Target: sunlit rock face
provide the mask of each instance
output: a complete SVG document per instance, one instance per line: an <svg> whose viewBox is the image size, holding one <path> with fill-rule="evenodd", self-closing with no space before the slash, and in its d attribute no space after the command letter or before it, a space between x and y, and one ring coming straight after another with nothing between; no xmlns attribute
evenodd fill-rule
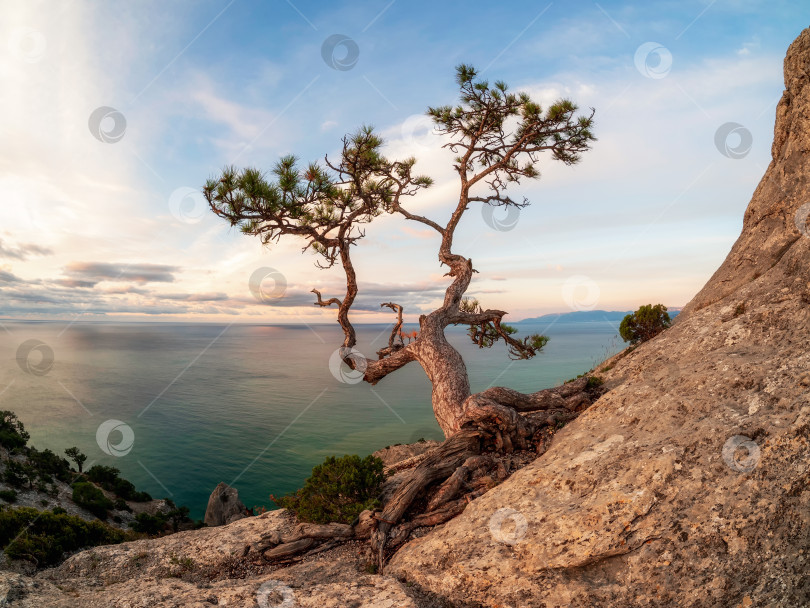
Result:
<svg viewBox="0 0 810 608"><path fill-rule="evenodd" d="M777 108L772 161L746 211L743 231L725 262L678 318L675 326L628 354L606 362L600 372L610 390L596 404L558 433L552 446L541 458L474 502L458 518L405 546L393 559L386 573L461 605L515 607L594 606L810 606L810 445L810 183L810 30L805 30L789 48L785 62L785 92Z"/></svg>

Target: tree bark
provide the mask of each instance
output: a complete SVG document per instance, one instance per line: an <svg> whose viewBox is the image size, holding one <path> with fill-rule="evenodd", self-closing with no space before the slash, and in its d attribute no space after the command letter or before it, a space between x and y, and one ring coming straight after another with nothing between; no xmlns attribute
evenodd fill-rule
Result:
<svg viewBox="0 0 810 608"><path fill-rule="evenodd" d="M449 437L459 431L464 420L463 404L470 395L470 387L466 366L459 352L448 342L444 333L444 326L428 318L422 325L422 329L416 344L415 353L416 359L420 363L432 385L432 405L435 417L445 436Z"/></svg>

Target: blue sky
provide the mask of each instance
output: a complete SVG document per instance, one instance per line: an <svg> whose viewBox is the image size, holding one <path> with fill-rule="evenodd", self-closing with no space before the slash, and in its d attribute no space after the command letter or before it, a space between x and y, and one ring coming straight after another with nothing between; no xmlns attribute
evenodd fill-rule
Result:
<svg viewBox="0 0 810 608"><path fill-rule="evenodd" d="M457 198L457 176L423 114L427 106L455 102L454 66L464 61L547 104L563 95L595 111L597 143L575 168L540 160L542 179L514 187L512 195L531 199L509 231L489 227L479 208L471 208L458 231L457 249L472 258L479 273L469 291L487 306L510 311L512 320L543 313L592 308L627 310L652 301L680 307L692 297L722 261L741 230L744 209L769 162L775 106L783 90L782 61L788 45L809 22L810 8L791 2L726 1L642 2L403 2L212 1L208 2L6 2L0 33L2 144L0 151L0 316L11 318L310 322L332 320L334 313L312 307L310 289L341 296L342 271L320 271L294 238L264 249L256 239L235 233L206 209L197 190L226 163L270 168L280 155L292 153L309 162L338 152L342 135L370 123L386 138L389 157L417 156L419 169L437 182L408 206L439 221L447 218ZM353 253L361 285L355 321L382 321L378 303L393 300L404 304L409 319L434 307L448 282L436 260L437 240L420 226L392 216L376 220ZM350 69L333 69L324 58L324 41L336 33L349 38L359 51ZM274 268L283 278L268 303L254 298L248 280L260 268ZM343 62L344 44L327 56Z"/></svg>

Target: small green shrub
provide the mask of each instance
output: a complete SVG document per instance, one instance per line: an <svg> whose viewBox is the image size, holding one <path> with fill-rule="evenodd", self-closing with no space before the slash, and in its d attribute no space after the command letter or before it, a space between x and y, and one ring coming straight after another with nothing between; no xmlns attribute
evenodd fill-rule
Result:
<svg viewBox="0 0 810 608"><path fill-rule="evenodd" d="M16 488L32 487L33 482L36 478L36 473L33 467L26 462L21 462L14 460L7 460L6 467L3 477L4 481Z"/></svg>
<svg viewBox="0 0 810 608"><path fill-rule="evenodd" d="M0 511L0 546L5 546L5 552L11 559L22 559L33 562L39 566L51 566L61 562L65 553L84 548L107 544L116 544L131 539L128 534L97 521L88 522L78 517L55 511L39 511L32 508L22 507L16 508L2 507Z"/></svg>
<svg viewBox="0 0 810 608"><path fill-rule="evenodd" d="M25 447L31 436L26 432L23 424L18 418L14 412L4 410L0 412L0 445L10 450L21 448Z"/></svg>
<svg viewBox="0 0 810 608"><path fill-rule="evenodd" d="M379 504L378 499L381 485L385 478L382 460L371 455L362 459L356 455L347 455L341 458L329 457L321 464L313 468L312 474L305 482L305 486L294 493L277 499L271 495L271 499L281 507L290 509L300 520L317 523L327 523L332 522L351 523L363 510L376 508Z"/></svg>
<svg viewBox="0 0 810 608"><path fill-rule="evenodd" d="M93 465L84 475L91 481L100 485L111 484L119 478L120 471L114 467L99 465Z"/></svg>
<svg viewBox="0 0 810 608"><path fill-rule="evenodd" d="M172 509L166 516L174 532L178 531L181 524L192 522L189 516L190 512L189 508L185 506L177 507L171 502Z"/></svg>
<svg viewBox="0 0 810 608"><path fill-rule="evenodd" d="M100 519L105 520L107 517L107 511L114 508L114 503L107 498L100 489L91 483L87 482L78 482L73 485L73 490L72 499L78 505L86 509Z"/></svg>
<svg viewBox="0 0 810 608"><path fill-rule="evenodd" d="M0 490L0 498L6 502L11 503L15 502L17 499L17 492L14 490Z"/></svg>
<svg viewBox="0 0 810 608"><path fill-rule="evenodd" d="M52 476L60 480L66 482L70 481L71 477L70 465L66 459L62 458L48 449L40 451L30 447L28 455L29 461L36 471L40 479L46 483L52 483Z"/></svg>
<svg viewBox="0 0 810 608"><path fill-rule="evenodd" d="M85 474L88 480L98 484L106 490L113 492L117 496L126 500L137 502L147 502L153 499L147 492L138 492L133 484L129 481L119 476L120 472L117 468L100 465L94 465Z"/></svg>
<svg viewBox="0 0 810 608"><path fill-rule="evenodd" d="M188 557L183 557L181 558L174 554L170 555L170 563L180 566L182 571L189 571L193 570L196 566L195 562L192 558Z"/></svg>
<svg viewBox="0 0 810 608"><path fill-rule="evenodd" d="M77 466L79 473L81 473L83 469L83 463L87 460L87 456L82 453L77 447L72 447L65 450L65 454L69 458L74 461Z"/></svg>
<svg viewBox="0 0 810 608"><path fill-rule="evenodd" d="M131 522L129 525L132 530L136 532L151 535L156 535L163 531L167 522L167 516L163 514L152 515L147 513L139 513L136 517L134 522Z"/></svg>
<svg viewBox="0 0 810 608"><path fill-rule="evenodd" d="M651 305L642 305L635 313L625 316L620 325L619 332L622 339L632 345L636 345L651 339L667 328L671 326L671 320L667 312L667 307L661 304Z"/></svg>
<svg viewBox="0 0 810 608"><path fill-rule="evenodd" d="M588 376L588 382L585 386L588 388L596 388L602 386L605 381L598 376Z"/></svg>

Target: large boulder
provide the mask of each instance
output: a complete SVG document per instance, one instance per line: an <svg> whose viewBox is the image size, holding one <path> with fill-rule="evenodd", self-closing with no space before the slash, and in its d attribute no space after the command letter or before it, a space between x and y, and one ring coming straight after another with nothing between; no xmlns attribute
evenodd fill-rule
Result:
<svg viewBox="0 0 810 608"><path fill-rule="evenodd" d="M543 456L468 506L462 515L400 549L385 572L459 605L495 607L694 606L810 606L810 296L810 135L810 30L805 30L789 49L785 63L786 90L777 110L773 159L746 212L743 231L724 264L666 332L602 366L608 393L561 431Z"/></svg>
<svg viewBox="0 0 810 608"><path fill-rule="evenodd" d="M225 482L220 482L213 491L208 502L204 518L204 523L209 526L218 526L233 522L248 516L248 512L245 506L239 499L237 490L229 486Z"/></svg>

